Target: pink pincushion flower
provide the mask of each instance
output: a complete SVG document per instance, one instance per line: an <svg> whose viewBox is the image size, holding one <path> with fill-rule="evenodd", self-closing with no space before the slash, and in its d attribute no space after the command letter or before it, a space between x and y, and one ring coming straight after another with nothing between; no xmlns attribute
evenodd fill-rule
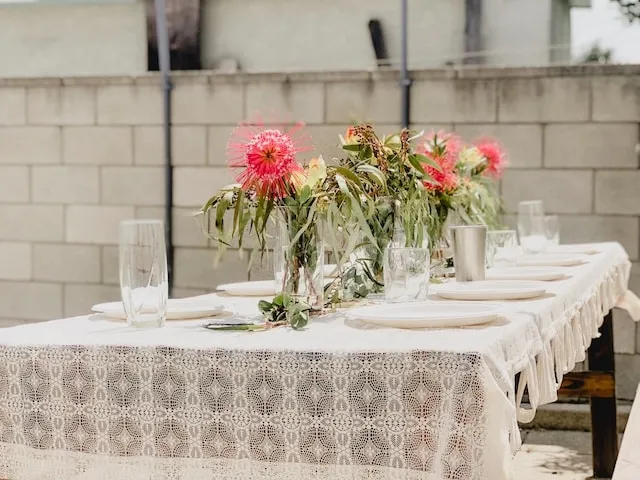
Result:
<svg viewBox="0 0 640 480"><path fill-rule="evenodd" d="M272 198L281 198L288 195L296 177L303 173L303 169L296 159L296 155L303 151L312 149L305 141L310 137L296 138L303 126L299 123L288 130L275 128L265 129L263 125L242 124L234 130L227 147L228 161L231 167L243 169L236 178L244 190L254 190L257 195Z"/></svg>
<svg viewBox="0 0 640 480"><path fill-rule="evenodd" d="M433 191L450 193L458 187L459 183L459 179L455 169L462 147L462 141L456 134L441 131L436 133L431 132L426 137L425 141L416 148L417 152L433 160L439 167L439 169L427 164L423 164L424 169L431 179L424 182L426 188Z"/></svg>
<svg viewBox="0 0 640 480"><path fill-rule="evenodd" d="M434 159L441 169L439 170L432 166L427 164L422 165L426 172L431 178L433 180L428 180L424 182L425 187L429 190L433 191L450 193L457 188L459 181L458 176L454 169L447 165L448 162L441 159Z"/></svg>
<svg viewBox="0 0 640 480"><path fill-rule="evenodd" d="M425 135L425 141L417 148L424 154L431 158L436 157L440 157L442 162L453 167L457 162L463 146L463 142L461 138L454 133L442 131L432 132Z"/></svg>
<svg viewBox="0 0 640 480"><path fill-rule="evenodd" d="M497 179L501 178L508 162L506 154L502 147L494 140L486 139L482 139L475 142L476 147L487 161L487 166L484 172L487 175Z"/></svg>

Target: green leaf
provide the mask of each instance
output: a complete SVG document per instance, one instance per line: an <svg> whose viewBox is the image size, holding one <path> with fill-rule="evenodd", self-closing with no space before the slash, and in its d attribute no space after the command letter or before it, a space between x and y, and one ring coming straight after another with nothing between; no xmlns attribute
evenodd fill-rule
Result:
<svg viewBox="0 0 640 480"><path fill-rule="evenodd" d="M362 189L363 187L360 178L351 170L341 166L337 166L339 167L335 167L335 171L340 175L346 179L352 182Z"/></svg>
<svg viewBox="0 0 640 480"><path fill-rule="evenodd" d="M416 161L427 164L433 167L438 171L442 171L440 165L435 161L429 157L422 154L416 153L410 155L415 158Z"/></svg>
<svg viewBox="0 0 640 480"><path fill-rule="evenodd" d="M382 187L386 189L387 185L386 178L384 174L377 168L368 164L364 164L357 167L357 171L365 173L369 175L372 180Z"/></svg>
<svg viewBox="0 0 640 480"><path fill-rule="evenodd" d="M302 204L306 203L307 201L311 196L311 190L310 186L306 185L302 188L302 189L299 195L299 203Z"/></svg>
<svg viewBox="0 0 640 480"><path fill-rule="evenodd" d="M262 313L266 313L270 311L274 308L273 304L269 302L264 300L260 300L258 303L258 307L259 309Z"/></svg>
<svg viewBox="0 0 640 480"><path fill-rule="evenodd" d="M408 159L411 165L419 172L424 175L426 173L423 167L416 154L408 155Z"/></svg>
<svg viewBox="0 0 640 480"><path fill-rule="evenodd" d="M342 146L343 150L355 152L359 152L361 149L362 148L361 145L357 144L345 144L343 145Z"/></svg>

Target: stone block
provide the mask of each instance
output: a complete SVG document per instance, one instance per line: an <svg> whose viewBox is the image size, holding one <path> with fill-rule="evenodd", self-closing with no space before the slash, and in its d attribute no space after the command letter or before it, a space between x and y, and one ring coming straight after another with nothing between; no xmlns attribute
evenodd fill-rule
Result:
<svg viewBox="0 0 640 480"><path fill-rule="evenodd" d="M585 77L544 78L529 77L531 78L512 78L500 80L498 86L498 122L560 122L583 121L589 120L590 79Z"/></svg>
<svg viewBox="0 0 640 480"><path fill-rule="evenodd" d="M491 79L460 79L458 80L429 80L417 81L412 88L412 98L411 119L412 123L428 122L445 123L451 122L462 123L487 123L496 121L496 81Z"/></svg>
<svg viewBox="0 0 640 480"><path fill-rule="evenodd" d="M4 128L0 128L0 145L2 145L2 155L0 155L0 163L9 164L47 164L60 163L61 159L61 144L60 129L56 127L8 127Z"/></svg>
<svg viewBox="0 0 640 480"><path fill-rule="evenodd" d="M544 134L545 144L544 150L545 154L544 163L545 167L557 168L623 168L638 169L638 154L635 150L638 139L638 124L626 124L551 124L546 126Z"/></svg>
<svg viewBox="0 0 640 480"><path fill-rule="evenodd" d="M172 232L174 247L208 247L208 239L203 230L201 223L201 216L197 217L193 215L197 208L172 208L173 229ZM164 220L164 208L152 207L136 207L136 218L141 219L151 219Z"/></svg>
<svg viewBox="0 0 640 480"><path fill-rule="evenodd" d="M118 244L119 228L120 222L133 219L135 215L134 207L130 206L84 206L75 205L67 207L65 229L67 242L72 243L103 244Z"/></svg>
<svg viewBox="0 0 640 480"><path fill-rule="evenodd" d="M80 282L99 283L101 279L100 266L101 261L100 254L100 247L88 245L46 244L33 244L33 276L35 280L59 282Z"/></svg>
<svg viewBox="0 0 640 480"><path fill-rule="evenodd" d="M596 213L611 214L621 214L640 215L640 171L603 171L596 171L595 184L595 197Z"/></svg>
<svg viewBox="0 0 640 480"><path fill-rule="evenodd" d="M592 117L593 121L631 121L640 122L640 76L599 76L592 79L593 98Z"/></svg>
<svg viewBox="0 0 640 480"><path fill-rule="evenodd" d="M24 242L0 242L0 280L31 280L31 244Z"/></svg>
<svg viewBox="0 0 640 480"><path fill-rule="evenodd" d="M625 249L632 260L637 260L638 256L640 232L637 218L633 217L623 216L571 215L563 215L560 220L560 237L562 243L586 243L616 241L620 243Z"/></svg>
<svg viewBox="0 0 640 480"><path fill-rule="evenodd" d="M24 88L16 87L2 87L0 90L0 125L4 126L9 125L24 125L26 121L26 111L25 107L26 101L26 94Z"/></svg>
<svg viewBox="0 0 640 480"><path fill-rule="evenodd" d="M549 213L592 213L593 197L593 171L572 170L553 171L549 170L517 170L513 169L505 172L502 183L502 192L508 212L517 212L518 202L526 200L539 199L544 201L545 210Z"/></svg>
<svg viewBox="0 0 640 480"><path fill-rule="evenodd" d="M103 204L118 205L160 206L164 204L164 169L160 167L103 167L101 175L101 192Z"/></svg>
<svg viewBox="0 0 640 480"><path fill-rule="evenodd" d="M221 166L227 166L227 145L235 126L213 126L208 128L208 136L207 140L208 154L208 162L210 165Z"/></svg>
<svg viewBox="0 0 640 480"><path fill-rule="evenodd" d="M207 150L206 126L172 126L172 165L202 165L206 164ZM164 142L163 127L143 126L134 128L134 160L137 165L165 165Z"/></svg>
<svg viewBox="0 0 640 480"><path fill-rule="evenodd" d="M0 203L29 203L29 168L26 166L0 166Z"/></svg>
<svg viewBox="0 0 640 480"><path fill-rule="evenodd" d="M49 320L61 318L63 314L62 301L62 284L31 282L0 282L0 317L21 319L26 320Z"/></svg>
<svg viewBox="0 0 640 480"><path fill-rule="evenodd" d="M613 312L613 327L614 349L616 353L635 354L636 324L624 310L614 309Z"/></svg>
<svg viewBox="0 0 640 480"><path fill-rule="evenodd" d="M250 83L246 85L246 108L245 117L250 119L257 115L262 115L265 122L293 122L302 121L306 123L324 123L324 84L320 83L283 81L279 83L273 82Z"/></svg>
<svg viewBox="0 0 640 480"><path fill-rule="evenodd" d="M235 124L243 120L243 86L239 84L203 84L193 83L179 85L174 91L172 97L172 110L174 123L179 124Z"/></svg>
<svg viewBox="0 0 640 480"><path fill-rule="evenodd" d="M247 261L248 257L240 258L237 251L231 250L227 251L215 269L214 264L217 252L213 249L178 248L175 251L174 286L181 288L198 288L213 292L218 284L240 281L246 281L248 277Z"/></svg>
<svg viewBox="0 0 640 480"><path fill-rule="evenodd" d="M126 125L161 125L163 120L163 109L162 89L157 85L108 85L97 87L97 118L99 124Z"/></svg>
<svg viewBox="0 0 640 480"><path fill-rule="evenodd" d="M494 138L502 144L507 151L509 162L509 168L538 168L542 166L542 126L536 125L482 124L455 124L455 132L462 136L464 140L470 142L476 139L484 137Z"/></svg>
<svg viewBox="0 0 640 480"><path fill-rule="evenodd" d="M57 203L70 204L83 203L87 204L99 203L99 168L84 166L33 166L31 177L31 195L34 202L41 203Z"/></svg>
<svg viewBox="0 0 640 480"><path fill-rule="evenodd" d="M62 206L39 205L4 205L0 204L0 239L6 240L27 241L50 241L55 242L64 240L64 214Z"/></svg>
<svg viewBox="0 0 640 480"><path fill-rule="evenodd" d="M96 95L94 87L80 86L67 86L63 87L35 87L27 89L27 113L28 123L34 125L91 125L95 123L96 117Z"/></svg>
<svg viewBox="0 0 640 480"><path fill-rule="evenodd" d="M119 250L118 246L101 246L101 280L103 284L119 285Z"/></svg>
<svg viewBox="0 0 640 480"><path fill-rule="evenodd" d="M640 355L616 354L615 357L616 379L616 393L618 400L633 400L639 384L640 384Z"/></svg>
<svg viewBox="0 0 640 480"><path fill-rule="evenodd" d="M80 316L89 314L93 305L104 302L119 301L121 296L119 287L102 285L72 284L66 284L64 287L64 316L69 317ZM125 326L124 321L121 325Z"/></svg>
<svg viewBox="0 0 640 480"><path fill-rule="evenodd" d="M176 167L174 171L174 205L180 207L200 207L214 194L220 189L225 186L234 183L234 172L227 168L205 167Z"/></svg>
<svg viewBox="0 0 640 480"><path fill-rule="evenodd" d="M64 163L73 164L102 165L120 165L133 164L132 131L131 127L116 127L91 126L87 127L63 127L63 155Z"/></svg>
<svg viewBox="0 0 640 480"><path fill-rule="evenodd" d="M377 123L393 123L400 120L401 111L400 96L400 90L396 82L386 81L362 81L358 82L330 82L326 84L326 123L348 124L368 122Z"/></svg>

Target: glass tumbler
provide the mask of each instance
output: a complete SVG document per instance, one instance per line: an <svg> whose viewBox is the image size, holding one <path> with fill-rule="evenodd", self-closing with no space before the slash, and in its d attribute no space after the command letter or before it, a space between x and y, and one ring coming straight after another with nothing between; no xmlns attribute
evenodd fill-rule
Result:
<svg viewBox="0 0 640 480"><path fill-rule="evenodd" d="M559 245L560 235L560 226L559 217L556 215L548 215L544 217L544 221L545 235L549 245Z"/></svg>
<svg viewBox="0 0 640 480"><path fill-rule="evenodd" d="M490 268L500 264L507 265L515 265L518 252L517 234L515 230L496 230L487 232L487 242L486 246L487 250L486 258L488 267Z"/></svg>
<svg viewBox="0 0 640 480"><path fill-rule="evenodd" d="M547 239L544 224L544 209L542 200L536 200L532 201L523 201L518 204L518 231L520 238L520 243L526 253L539 253L544 251L547 245Z"/></svg>
<svg viewBox="0 0 640 480"><path fill-rule="evenodd" d="M168 291L168 277L164 225L162 221L154 220L135 220L122 222L120 226L120 239L119 248L121 297L129 326L140 328L155 328L164 326L166 318Z"/></svg>
<svg viewBox="0 0 640 480"><path fill-rule="evenodd" d="M386 249L384 255L384 287L385 299L389 302L413 302L426 300L428 293L430 266L430 259L429 248L398 248L392 247Z"/></svg>

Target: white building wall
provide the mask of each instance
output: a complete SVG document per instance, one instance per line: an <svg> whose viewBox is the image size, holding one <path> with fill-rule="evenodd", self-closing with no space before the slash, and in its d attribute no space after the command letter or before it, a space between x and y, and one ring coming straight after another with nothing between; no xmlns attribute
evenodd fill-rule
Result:
<svg viewBox="0 0 640 480"><path fill-rule="evenodd" d="M551 40L552 0L483 0L483 16L484 48L487 53L485 63L493 65L508 66L535 65L545 65L549 63L550 57L549 49Z"/></svg>
<svg viewBox="0 0 640 480"><path fill-rule="evenodd" d="M0 77L133 74L145 72L147 67L147 42L144 6L143 2L87 5L70 3L52 4L33 3L29 4L0 4Z"/></svg>
<svg viewBox="0 0 640 480"><path fill-rule="evenodd" d="M240 9L238 0L203 0L205 4L202 35L204 66L212 69L220 59L232 57L238 60L244 71L321 70L352 70L375 68L376 62L367 23L372 19L380 20L385 36L389 56L394 58L397 66L400 54L400 27L401 23L400 0L326 0L321 2L310 0L242 0ZM451 60L460 60L464 46L465 0L409 0L409 51L412 66L440 66Z"/></svg>

